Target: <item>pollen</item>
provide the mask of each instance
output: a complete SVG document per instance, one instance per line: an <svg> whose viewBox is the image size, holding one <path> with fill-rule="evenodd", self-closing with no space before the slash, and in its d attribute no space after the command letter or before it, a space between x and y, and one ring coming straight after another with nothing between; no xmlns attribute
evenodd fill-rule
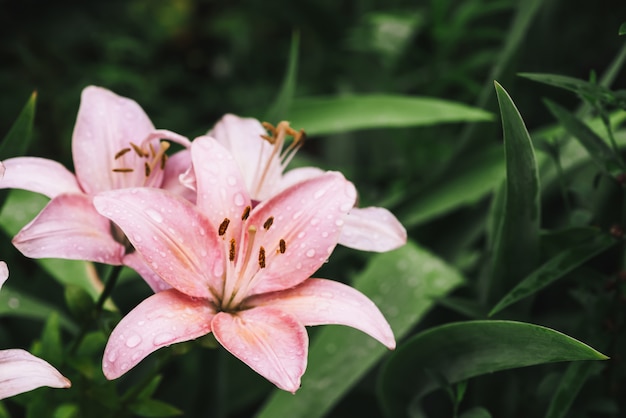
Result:
<svg viewBox="0 0 626 418"><path fill-rule="evenodd" d="M282 254L284 254L286 251L286 243L284 239L280 239L279 243L279 247L278 252Z"/></svg>
<svg viewBox="0 0 626 418"><path fill-rule="evenodd" d="M145 173L145 177L149 177L151 173L151 169L149 164L146 162L144 165Z"/></svg>
<svg viewBox="0 0 626 418"><path fill-rule="evenodd" d="M114 159L118 159L127 153L131 151L131 149L129 148L124 148L115 154Z"/></svg>
<svg viewBox="0 0 626 418"><path fill-rule="evenodd" d="M230 240L229 257L229 261L233 262L235 259L235 240L234 238Z"/></svg>
<svg viewBox="0 0 626 418"><path fill-rule="evenodd" d="M264 268L266 267L265 250L263 246L261 246L259 250L258 262L260 268Z"/></svg>
<svg viewBox="0 0 626 418"><path fill-rule="evenodd" d="M220 225L218 231L219 236L223 236L226 232L230 222L230 219L227 218L226 217Z"/></svg>
<svg viewBox="0 0 626 418"><path fill-rule="evenodd" d="M263 225L263 227L265 230L269 230L273 223L274 219L273 215L272 217L271 215L265 222Z"/></svg>
<svg viewBox="0 0 626 418"><path fill-rule="evenodd" d="M123 173L129 173L135 171L131 168L115 168L111 170L114 172Z"/></svg>
<svg viewBox="0 0 626 418"><path fill-rule="evenodd" d="M241 218L243 222L244 221L247 220L249 216L251 209L251 207L250 206L246 206L244 210Z"/></svg>

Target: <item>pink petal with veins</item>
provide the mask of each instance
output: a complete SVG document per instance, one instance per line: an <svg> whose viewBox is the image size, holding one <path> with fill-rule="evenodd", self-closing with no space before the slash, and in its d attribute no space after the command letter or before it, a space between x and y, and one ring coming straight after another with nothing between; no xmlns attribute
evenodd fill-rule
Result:
<svg viewBox="0 0 626 418"><path fill-rule="evenodd" d="M183 197L193 203L196 203L196 194L195 187L191 188L181 181L181 176L183 176L190 170L192 165L191 160L191 153L189 149L185 149L170 156L166 162L161 188L168 190Z"/></svg>
<svg viewBox="0 0 626 418"><path fill-rule="evenodd" d="M319 168L315 167L300 167L287 171L282 177L280 184L280 191L281 191L298 183L305 180L311 179L318 176L323 175L325 171Z"/></svg>
<svg viewBox="0 0 626 418"><path fill-rule="evenodd" d="M272 157L273 146L260 136L268 134L259 121L253 118L242 118L232 114L225 114L207 135L214 138L232 154L240 169L244 179L246 188L255 200L262 200L271 196L267 193L273 191L280 180L282 169L278 155ZM258 182L269 161L269 168L263 182L263 190L255 190Z"/></svg>
<svg viewBox="0 0 626 418"><path fill-rule="evenodd" d="M83 90L72 141L72 151L76 175L83 189L91 195L101 191L143 185L145 177L144 159L131 150L118 159L114 158L119 151L129 147L130 141L138 145L154 130L154 126L140 106L135 101L118 95L106 89L90 85ZM114 173L113 168L133 168L134 172L122 173ZM158 149L158 140L154 140L154 144Z"/></svg>
<svg viewBox="0 0 626 418"><path fill-rule="evenodd" d="M42 211L13 238L13 243L25 256L33 258L57 258L92 261L115 265L121 264L125 248L112 238L110 221L96 211L89 196L69 194L59 196L50 201Z"/></svg>
<svg viewBox="0 0 626 418"><path fill-rule="evenodd" d="M0 183L0 188L13 188L22 189L42 194L51 198L53 198L61 194L73 193L78 194L83 193L79 186L75 176L66 168L58 162L46 159L34 157L18 157L9 159L3 161L5 168L5 174Z"/></svg>
<svg viewBox="0 0 626 418"><path fill-rule="evenodd" d="M172 288L171 286L160 277L137 251L124 255L123 264L136 271L144 280L155 293Z"/></svg>
<svg viewBox="0 0 626 418"><path fill-rule="evenodd" d="M307 326L330 324L346 325L363 331L391 349L395 349L395 340L392 330L380 311L372 301L354 288L335 281L323 279L309 279L293 288L278 292L255 296L243 302L247 306L270 306L288 313L294 316L303 324Z"/></svg>
<svg viewBox="0 0 626 418"><path fill-rule="evenodd" d="M219 226L226 218L230 221L225 238L228 242L232 237L239 240L241 229L241 219L246 207L252 205L239 168L230 152L216 141L208 137L200 137L195 139L192 145L192 159L196 178L197 198L197 204L200 210L214 225Z"/></svg>
<svg viewBox="0 0 626 418"><path fill-rule="evenodd" d="M99 212L113 221L122 229L128 239L155 272L173 287L190 296L206 298L213 300L222 288L222 275L224 271L224 256L221 242L219 242L214 228L204 216L198 212L197 207L181 197L160 189L148 188L135 188L104 192L94 197L94 205Z"/></svg>
<svg viewBox="0 0 626 418"><path fill-rule="evenodd" d="M249 219L249 225L256 225L258 230L253 253L258 253L260 245L264 246L266 257L266 266L256 274L254 285L248 290L247 295L287 289L301 283L320 267L329 257L337 243L345 215L353 206L356 198L356 192L353 185L337 172L328 172L323 175L298 183L256 207ZM262 226L270 216L274 218L271 226L268 231ZM285 253L280 253L280 239L285 241Z"/></svg>
<svg viewBox="0 0 626 418"><path fill-rule="evenodd" d="M281 389L294 393L300 386L300 379L306 368L308 343L308 337L304 326L292 316L271 307L261 307L233 313L220 312L216 314L211 323L213 333L218 341L230 352L258 373Z"/></svg>
<svg viewBox="0 0 626 418"><path fill-rule="evenodd" d="M209 333L211 320L215 312L207 300L191 298L174 289L170 289L153 295L143 301L123 318L110 335L103 357L103 371L107 379L116 379L140 362L144 358L159 348L180 342L192 340Z"/></svg>
<svg viewBox="0 0 626 418"><path fill-rule="evenodd" d="M352 248L365 251L384 252L392 250L402 246L406 243L407 237L407 233L405 229L393 214L386 209L379 207L368 207L364 208L353 208L344 219L345 223L339 239L339 244Z"/></svg>
<svg viewBox="0 0 626 418"><path fill-rule="evenodd" d="M57 371L55 368L45 361L21 349L9 349L5 350L0 350L0 400L44 386L59 388L67 388L71 386L71 382Z"/></svg>

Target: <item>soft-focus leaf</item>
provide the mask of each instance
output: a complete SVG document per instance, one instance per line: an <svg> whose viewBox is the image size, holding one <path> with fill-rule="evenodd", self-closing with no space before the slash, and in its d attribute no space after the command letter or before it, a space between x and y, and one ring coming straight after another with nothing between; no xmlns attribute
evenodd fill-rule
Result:
<svg viewBox="0 0 626 418"><path fill-rule="evenodd" d="M274 102L266 114L264 119L270 123L277 124L280 120L284 120L288 109L289 109L294 96L296 87L298 63L299 49L299 32L293 32L292 37L288 64L281 88Z"/></svg>
<svg viewBox="0 0 626 418"><path fill-rule="evenodd" d="M462 413L459 418L491 418L491 414L485 409L480 407L476 407L468 410Z"/></svg>
<svg viewBox="0 0 626 418"><path fill-rule="evenodd" d="M578 393L589 377L599 368L599 364L592 362L576 362L569 365L562 377L558 387L552 398L546 414L545 418L561 418L565 417Z"/></svg>
<svg viewBox="0 0 626 418"><path fill-rule="evenodd" d="M607 101L613 96L612 92L607 88L592 82L572 77L554 74L530 73L520 73L519 76L556 87L568 90L587 98Z"/></svg>
<svg viewBox="0 0 626 418"><path fill-rule="evenodd" d="M507 92L497 82L495 85L502 119L506 166L506 192L502 217L498 223L493 252L493 267L489 281L483 291L488 300L499 299L506 289L511 287L536 267L538 259L540 212L540 188L533 146L521 116Z"/></svg>
<svg viewBox="0 0 626 418"><path fill-rule="evenodd" d="M618 35L625 35L626 33L626 23L622 23L619 28L618 33Z"/></svg>
<svg viewBox="0 0 626 418"><path fill-rule="evenodd" d="M40 320L47 320L54 312L58 312L57 308L50 305L45 302L14 290L10 286L4 285L0 294L0 316L9 315ZM60 325L71 332L76 332L78 328L76 324L64 315L59 313L59 319Z"/></svg>
<svg viewBox="0 0 626 418"><path fill-rule="evenodd" d="M443 375L450 384L480 375L508 369L553 362L581 360L603 360L607 357L583 343L557 331L531 324L509 321L467 321L439 326L420 333L403 344L388 360L381 371L379 386L383 408L388 417L405 417L407 408L410 403L436 388L436 384L425 370L431 370Z"/></svg>
<svg viewBox="0 0 626 418"><path fill-rule="evenodd" d="M5 205L0 213L0 226L8 236L15 236L19 230L36 216L50 199L42 195L22 190L15 189L11 191ZM60 283L79 286L89 293L96 300L103 287L92 263L82 261L55 259L39 259L35 261Z"/></svg>
<svg viewBox="0 0 626 418"><path fill-rule="evenodd" d="M37 92L33 92L31 96L0 145L0 160L24 155L28 148L32 137L32 131L35 114L37 96Z"/></svg>
<svg viewBox="0 0 626 418"><path fill-rule="evenodd" d="M59 313L55 311L50 314L43 331L41 338L41 353L33 353L40 356L53 364L61 364L63 360L63 351L60 327Z"/></svg>
<svg viewBox="0 0 626 418"><path fill-rule="evenodd" d="M598 233L595 237L564 250L549 260L520 282L499 301L489 314L491 316L514 303L537 292L597 255L605 251L619 242L608 234Z"/></svg>
<svg viewBox="0 0 626 418"><path fill-rule="evenodd" d="M505 165L501 146L495 146L488 148L474 156L470 157L453 170L453 175L443 183L436 183L421 192L419 197L415 199L413 204L401 220L406 227L413 227L443 215L457 208L474 203L488 194L504 180Z"/></svg>
<svg viewBox="0 0 626 418"><path fill-rule="evenodd" d="M302 379L302 386L295 395L276 390L258 416L266 418L283 417L297 418L302 417L311 418L324 416L329 410L376 361L389 351L370 337L350 328L330 326L325 326L311 343L307 370ZM459 273L425 250L410 242L403 247L392 252L379 254L371 258L366 269L355 279L353 286L368 296L375 302L391 325L397 340L401 339L438 300L464 281Z"/></svg>
<svg viewBox="0 0 626 418"><path fill-rule="evenodd" d="M129 408L135 415L142 417L163 417L180 416L183 412L177 408L171 405L161 401L150 399L142 399L131 404Z"/></svg>
<svg viewBox="0 0 626 418"><path fill-rule="evenodd" d="M378 94L356 95L333 97L317 97L295 99L288 115L288 119L293 127L298 129L302 128L310 135L331 134L361 129L403 127L424 126L444 123L492 121L493 115L481 109L474 108L464 104L435 98Z"/></svg>
<svg viewBox="0 0 626 418"><path fill-rule="evenodd" d="M545 100L546 105L550 111L567 131L569 134L578 139L583 146L598 165L610 173L618 168L619 162L614 153L604 140L573 114L561 106L549 100Z"/></svg>

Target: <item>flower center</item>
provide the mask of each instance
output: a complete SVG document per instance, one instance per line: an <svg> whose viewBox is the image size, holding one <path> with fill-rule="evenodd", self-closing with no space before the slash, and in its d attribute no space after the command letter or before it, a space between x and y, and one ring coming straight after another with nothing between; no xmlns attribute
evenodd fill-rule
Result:
<svg viewBox="0 0 626 418"><path fill-rule="evenodd" d="M238 309L240 304L255 283L258 273L267 267L275 255L283 255L287 250L287 244L283 237L270 247L259 244L260 237L268 232L274 223L274 216L268 217L261 226L245 225L250 212L250 207L246 207L242 215L243 227L240 242L234 236L229 239L226 235L228 228L231 223L231 219L225 218L218 228L218 234L223 239L228 258L224 275L224 285L220 310L225 311L233 311ZM245 248L239 245L248 234ZM261 240L267 245L267 240Z"/></svg>
<svg viewBox="0 0 626 418"><path fill-rule="evenodd" d="M131 151L138 157L144 160L143 168L145 177L147 180L156 169L164 170L168 157L166 153L170 146L170 143L166 141L160 141L157 149L156 150L153 142L149 142L145 145L141 146L137 145L132 142L129 143L130 147L124 148L116 153L113 158L116 162L129 163L122 158ZM123 165L122 167L113 168L112 171L116 173L127 173L134 172L134 168Z"/></svg>
<svg viewBox="0 0 626 418"><path fill-rule="evenodd" d="M280 172L287 166L297 151L304 143L306 136L303 130L297 131L290 127L289 123L285 121L281 121L276 127L266 121L262 123L263 127L267 130L268 134L260 137L273 146L271 153L265 161L262 161L263 153L259 153L259 164L256 166L258 171L255 177L257 181L252 191L252 196L258 196L266 179L273 165L278 164ZM292 137L293 139L288 146L284 146L288 137Z"/></svg>

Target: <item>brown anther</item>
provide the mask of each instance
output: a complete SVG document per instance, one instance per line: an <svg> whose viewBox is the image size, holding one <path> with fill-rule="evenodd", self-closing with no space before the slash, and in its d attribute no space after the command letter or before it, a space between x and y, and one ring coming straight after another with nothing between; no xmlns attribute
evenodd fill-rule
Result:
<svg viewBox="0 0 626 418"><path fill-rule="evenodd" d="M223 236L226 232L230 222L230 219L227 218L226 217L220 225L218 231L219 236Z"/></svg>
<svg viewBox="0 0 626 418"><path fill-rule="evenodd" d="M124 148L115 154L114 159L118 159L130 151L132 150L129 148Z"/></svg>
<svg viewBox="0 0 626 418"><path fill-rule="evenodd" d="M131 168L115 168L111 170L114 172L123 173L127 173L135 171Z"/></svg>
<svg viewBox="0 0 626 418"><path fill-rule="evenodd" d="M271 144L273 145L275 142L275 137L266 135L261 134L263 135L260 135L262 139L266 140L267 141Z"/></svg>
<svg viewBox="0 0 626 418"><path fill-rule="evenodd" d="M162 154L161 158L160 165L161 170L164 170L165 168L166 163L168 159L168 158L167 154Z"/></svg>
<svg viewBox="0 0 626 418"><path fill-rule="evenodd" d="M265 256L265 250L263 246L261 246L259 250L259 254L258 258L259 266L260 268L264 268L266 267Z"/></svg>
<svg viewBox="0 0 626 418"><path fill-rule="evenodd" d="M147 155L140 147L135 144L131 142L130 141L130 145L135 153L140 157L146 157Z"/></svg>
<svg viewBox="0 0 626 418"><path fill-rule="evenodd" d="M156 153L153 145L150 141L149 146L150 153L149 155L154 158L156 155Z"/></svg>
<svg viewBox="0 0 626 418"><path fill-rule="evenodd" d="M231 261L231 262L235 260L235 240L234 238L230 240L229 257L229 261Z"/></svg>
<svg viewBox="0 0 626 418"><path fill-rule="evenodd" d="M267 122L262 122L262 126L273 135L277 134L276 133L276 129L271 123Z"/></svg>
<svg viewBox="0 0 626 418"><path fill-rule="evenodd" d="M269 230L269 229L272 225L275 217L271 216L264 222L263 227L265 230Z"/></svg>
<svg viewBox="0 0 626 418"><path fill-rule="evenodd" d="M244 210L241 218L243 222L244 221L248 219L251 209L251 207L250 206L246 206Z"/></svg>
<svg viewBox="0 0 626 418"><path fill-rule="evenodd" d="M284 239L280 239L279 244L279 250L278 248L279 253L284 254L286 250L286 243Z"/></svg>
<svg viewBox="0 0 626 418"><path fill-rule="evenodd" d="M149 177L151 173L151 169L150 165L146 162L144 165L145 171L145 177Z"/></svg>

